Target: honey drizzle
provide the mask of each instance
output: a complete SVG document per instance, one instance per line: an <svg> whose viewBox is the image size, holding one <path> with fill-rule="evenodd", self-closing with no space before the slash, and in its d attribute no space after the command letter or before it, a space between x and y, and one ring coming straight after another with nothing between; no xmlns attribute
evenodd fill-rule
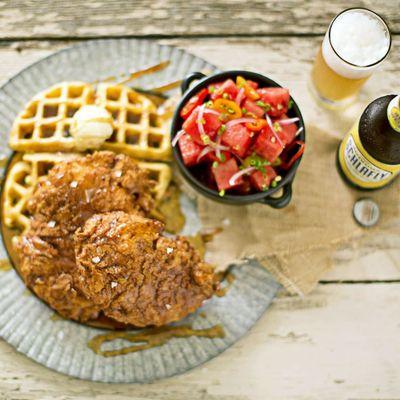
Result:
<svg viewBox="0 0 400 400"><path fill-rule="evenodd" d="M6 167L8 160L8 158L6 156L2 155L0 157L0 168L2 168Z"/></svg>
<svg viewBox="0 0 400 400"><path fill-rule="evenodd" d="M8 271L12 269L12 266L9 260L7 259L1 259L0 262L0 271L4 272Z"/></svg>
<svg viewBox="0 0 400 400"><path fill-rule="evenodd" d="M97 354L106 357L110 357L132 353L152 348L163 345L172 338L186 338L192 336L208 338L225 338L225 333L223 327L219 325L204 329L194 329L190 326L186 325L180 326L167 326L156 328L146 329L139 332L133 333L117 331L95 336L88 343L88 347ZM102 344L115 340L116 339L121 339L126 340L132 343L138 343L138 344L114 350L101 350Z"/></svg>
<svg viewBox="0 0 400 400"><path fill-rule="evenodd" d="M181 190L175 184L171 184L167 190L163 198L155 210L152 211L152 216L161 221L165 223L165 230L170 233L176 234L182 230L185 224L186 220L185 216L181 210L180 199Z"/></svg>
<svg viewBox="0 0 400 400"><path fill-rule="evenodd" d="M236 278L235 275L228 271L223 276L221 280L221 282L225 282L226 280L226 283L225 287L222 287L218 289L215 293L215 294L217 297L221 297L225 296L233 284Z"/></svg>
<svg viewBox="0 0 400 400"><path fill-rule="evenodd" d="M124 84L140 77L144 75L153 73L161 70L167 67L170 63L171 62L167 60L153 66L137 71L132 72L128 72L128 76L124 73L121 74L116 76L110 76L103 79L99 79L92 82L94 84L96 84L102 82L109 82L117 80L118 78L122 78L124 79L116 83L119 84Z"/></svg>

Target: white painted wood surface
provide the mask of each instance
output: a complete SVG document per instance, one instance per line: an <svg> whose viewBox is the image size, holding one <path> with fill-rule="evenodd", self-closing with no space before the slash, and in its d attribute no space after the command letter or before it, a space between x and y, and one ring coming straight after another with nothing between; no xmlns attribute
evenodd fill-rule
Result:
<svg viewBox="0 0 400 400"><path fill-rule="evenodd" d="M252 400L289 399L298 400L329 399L400 400L400 394L400 326L399 321L400 281L400 259L398 236L378 247L368 243L356 249L343 248L334 255L335 266L323 279L326 283L320 285L309 297L301 298L281 296L245 338L213 361L184 375L148 385L109 385L75 380L46 369L14 351L8 344L0 340L0 400L60 399L207 400ZM163 43L176 45L203 57L224 69L239 68L255 70L269 75L286 86L290 87L304 112L307 123L316 124L329 135L340 137L345 133L336 129L336 115L318 108L308 91L307 84L311 63L322 38L310 36L257 38L226 37L193 39L183 38L162 40ZM35 7L34 2L18 1L0 3L0 18L3 28L0 37L53 36L120 35L117 23L102 31L95 27L106 26L96 11L83 31L74 33L74 25L68 24L68 15L76 15L77 1L67 2L54 1L46 14L44 9ZM261 33L322 33L331 14L346 6L343 2L271 2L277 7L293 5L290 15L305 16L302 24L284 26L279 15L265 15ZM22 68L61 47L67 46L67 41L0 41L0 79L5 80ZM349 120L349 125L369 100L385 93L400 91L398 72L400 68L399 36L395 36L392 56L367 84L358 103L340 117ZM169 35L196 34L196 28L174 26L162 27L160 22L154 22L154 34L164 33ZM141 21L136 32L123 21L124 34L143 35L149 21ZM154 2L167 9L178 3L186 12L193 9L193 4L177 2ZM58 21L63 18L58 7L62 2L69 11L63 24ZM376 4L389 13L398 1ZM245 18L256 14L261 2L256 2L257 6L246 11ZM226 1L206 3L214 9L226 5ZM392 12L391 23L398 27L400 15ZM218 26L211 34L227 34L227 28ZM364 282L368 283L336 284L337 281ZM203 19L201 24L208 28L211 22ZM92 2L94 10L104 2ZM110 1L108 11L119 3ZM234 32L246 33L240 25ZM130 15L121 19L128 21L136 16ZM38 14L41 9L44 16L39 19ZM299 3L303 3L299 10L294 9ZM147 1L138 1L142 7Z"/></svg>
<svg viewBox="0 0 400 400"><path fill-rule="evenodd" d="M328 1L320 0L254 0L250 1L240 0L204 0L200 1L176 0L94 0L90 1L72 0L65 1L59 0L45 1L13 0L0 2L0 37L11 38L31 38L122 36L190 36L292 34L323 34L331 19L340 11L351 6L362 6L373 9L383 15L388 21L393 31L400 32L399 0L380 1L366 0L353 4L343 0Z"/></svg>
<svg viewBox="0 0 400 400"><path fill-rule="evenodd" d="M203 366L177 377L147 385L110 385L76 380L51 371L18 354L4 342L0 342L0 399L31 400L109 399L158 400L334 400L342 399L383 400L398 400L400 396L399 366L400 362L399 283L395 284L343 285L320 285L308 298L280 297L247 335L226 352Z"/></svg>

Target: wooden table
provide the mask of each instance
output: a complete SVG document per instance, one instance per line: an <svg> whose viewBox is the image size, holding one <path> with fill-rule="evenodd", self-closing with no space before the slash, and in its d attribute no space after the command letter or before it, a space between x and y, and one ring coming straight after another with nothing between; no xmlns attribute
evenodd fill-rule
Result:
<svg viewBox="0 0 400 400"><path fill-rule="evenodd" d="M147 385L110 385L76 380L48 370L14 351L7 343L0 341L0 399L150 399L167 400L366 399L400 399L400 305L400 237L395 237L382 248L376 248L372 243L361 248L343 248L335 254L335 265L311 295L304 298L281 295L248 335L223 354L207 364L181 376ZM311 64L329 22L336 13L351 5L346 1L298 0L280 1L204 0L200 2L180 0L138 0L50 1L7 0L0 3L0 79L6 79L34 61L76 41L101 37L150 37L163 43L175 45L203 57L223 69L243 68L268 74L292 90L305 115L306 122L316 124L331 135L342 137L345 132L337 130L337 116L318 107L311 98L307 86ZM361 3L387 17L393 32L393 50L390 58L367 84L358 104L353 107L352 113L359 113L368 101L380 95L400 91L400 0L379 1L365 0ZM344 113L343 118L353 119Z"/></svg>

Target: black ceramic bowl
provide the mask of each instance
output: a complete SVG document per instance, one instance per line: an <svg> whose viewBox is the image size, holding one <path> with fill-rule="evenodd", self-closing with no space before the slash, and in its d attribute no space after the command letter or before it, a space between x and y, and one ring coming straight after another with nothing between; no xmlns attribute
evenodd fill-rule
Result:
<svg viewBox="0 0 400 400"><path fill-rule="evenodd" d="M292 196L292 185L301 157L295 161L276 187L268 189L267 191L245 195L235 194L225 194L223 197L219 196L218 192L208 187L194 176L188 168L184 165L180 151L178 146L174 146L173 151L174 157L182 174L190 185L200 193L216 201L228 204L241 205L257 202L270 205L275 208L282 208L288 205ZM238 75L256 82L262 87L282 87L274 81L260 74L252 72L240 71L229 71L218 73L208 76L198 72L193 73L184 79L181 86L183 96L178 105L173 118L171 129L171 140L181 129L184 120L180 116L180 111L190 98L195 95L198 91L210 84L222 81L228 78L235 80ZM300 140L305 141L305 127L301 112L296 102L291 98L293 102L293 106L288 112L289 117L299 117L299 127L304 127L299 136ZM273 194L283 189L281 197L272 197ZM197 80L196 84L189 88L190 84Z"/></svg>

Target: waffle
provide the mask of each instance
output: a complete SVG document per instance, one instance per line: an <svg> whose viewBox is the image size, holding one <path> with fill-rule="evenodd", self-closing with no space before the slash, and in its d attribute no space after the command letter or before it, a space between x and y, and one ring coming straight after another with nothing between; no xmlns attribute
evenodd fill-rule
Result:
<svg viewBox="0 0 400 400"><path fill-rule="evenodd" d="M97 93L92 85L81 82L62 82L35 96L17 117L13 124L9 143L11 148L18 151L54 152L59 151L66 152L77 151L75 139L71 136L69 132L73 115L83 105L95 103L106 108L113 115L114 125L114 133L104 144L102 148L125 153L136 158L156 160L166 160L171 158L171 152L169 126L170 119L157 114L157 108L151 100L129 88L118 84L104 83L98 85Z"/></svg>
<svg viewBox="0 0 400 400"><path fill-rule="evenodd" d="M24 231L29 227L29 215L27 209L27 201L31 198L34 189L39 181L45 178L48 172L56 163L73 159L79 157L79 154L63 153L33 153L19 156L17 161L12 165L7 174L4 189L3 215L6 226L20 229Z"/></svg>
<svg viewBox="0 0 400 400"><path fill-rule="evenodd" d="M100 105L108 110L114 119L114 131L112 137L104 143L103 148L106 149L125 153L136 158L156 160L166 160L170 158L171 154L171 150L169 128L168 120L163 118L157 114L157 109L153 102L145 96L134 91L126 86L103 83L98 85L96 97L96 104Z"/></svg>
<svg viewBox="0 0 400 400"><path fill-rule="evenodd" d="M75 145L75 141L70 135L69 131L73 115L83 105L94 103L94 88L89 84L81 82L61 82L36 95L28 103L23 111L19 114L15 120L11 131L9 144L12 149L19 151L44 151L48 152L59 151L70 151L74 149Z"/></svg>
<svg viewBox="0 0 400 400"><path fill-rule="evenodd" d="M78 153L28 153L20 155L8 171L5 183L4 191L3 215L6 226L24 231L29 227L29 215L27 211L27 203L32 195L37 183L45 178L49 170L58 162L71 160L83 156ZM163 196L171 180L171 169L167 164L154 162L138 162L139 166L149 171L150 178L156 181L156 185L153 189L153 194L156 200L160 200Z"/></svg>

